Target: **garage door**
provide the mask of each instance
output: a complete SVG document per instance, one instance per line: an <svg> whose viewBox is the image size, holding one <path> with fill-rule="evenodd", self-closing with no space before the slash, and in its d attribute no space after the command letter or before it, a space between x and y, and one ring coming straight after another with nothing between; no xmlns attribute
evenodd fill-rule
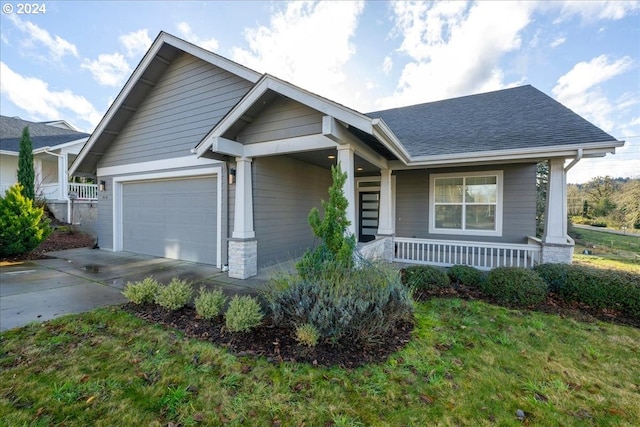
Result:
<svg viewBox="0 0 640 427"><path fill-rule="evenodd" d="M123 219L122 223L124 251L210 264L216 264L217 246L217 188L215 176L123 183L122 200Z"/></svg>

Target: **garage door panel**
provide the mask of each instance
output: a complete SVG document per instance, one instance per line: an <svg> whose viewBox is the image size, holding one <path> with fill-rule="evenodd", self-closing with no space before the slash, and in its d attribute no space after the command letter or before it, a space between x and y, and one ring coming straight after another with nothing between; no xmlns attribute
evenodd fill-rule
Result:
<svg viewBox="0 0 640 427"><path fill-rule="evenodd" d="M123 183L123 250L157 256L213 264L217 261L217 186L215 177L199 177L185 179L163 180Z"/></svg>

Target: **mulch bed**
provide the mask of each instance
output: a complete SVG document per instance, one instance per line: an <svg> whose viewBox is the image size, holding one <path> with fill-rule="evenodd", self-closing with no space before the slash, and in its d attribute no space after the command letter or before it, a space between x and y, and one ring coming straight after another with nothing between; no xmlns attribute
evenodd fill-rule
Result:
<svg viewBox="0 0 640 427"><path fill-rule="evenodd" d="M211 342L226 348L237 356L263 356L272 363L289 362L299 362L322 366L339 366L345 368L352 368L371 363L375 363L386 360L389 355L401 349L410 341L413 324L401 324L395 331L381 338L375 346L365 347L351 341L344 340L335 344L321 343L312 348L299 345L288 329L277 327L268 319L260 326L247 333L231 333L227 331L222 317L210 320L198 319L194 308L188 307L172 312L152 304L138 305L128 303L122 306L124 310L146 320L180 330L190 337Z"/></svg>
<svg viewBox="0 0 640 427"><path fill-rule="evenodd" d="M22 254L0 257L0 262L14 262L30 260L47 259L52 258L45 253L49 252L76 248L93 247L96 242L94 238L81 232L73 230L72 226L56 226L55 228L45 241L40 244L37 248L30 252Z"/></svg>

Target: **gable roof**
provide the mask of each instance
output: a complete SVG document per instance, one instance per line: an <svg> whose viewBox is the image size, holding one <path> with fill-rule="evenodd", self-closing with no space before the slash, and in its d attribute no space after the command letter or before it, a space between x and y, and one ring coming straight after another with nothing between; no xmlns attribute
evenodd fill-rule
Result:
<svg viewBox="0 0 640 427"><path fill-rule="evenodd" d="M370 117L382 118L392 130L413 160L434 156L454 156L458 154L510 150L544 150L551 147L581 145L592 143L610 143L616 139L531 85L416 105L368 113Z"/></svg>
<svg viewBox="0 0 640 427"><path fill-rule="evenodd" d="M15 117L0 116L0 150L19 153L19 147L23 129L28 126L31 139L34 151L45 147L52 147L87 138L90 134L70 130L50 125L45 122L31 122Z"/></svg>
<svg viewBox="0 0 640 427"><path fill-rule="evenodd" d="M101 156L123 128L175 58L183 52L187 53L254 83L260 78L260 74L248 68L172 35L161 31L128 80L102 119L81 151L70 167L70 175L77 172L94 173L98 162Z"/></svg>

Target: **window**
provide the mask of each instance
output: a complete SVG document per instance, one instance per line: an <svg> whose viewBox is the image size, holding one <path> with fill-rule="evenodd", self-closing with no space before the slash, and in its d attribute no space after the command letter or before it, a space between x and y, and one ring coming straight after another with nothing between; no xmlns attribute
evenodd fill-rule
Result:
<svg viewBox="0 0 640 427"><path fill-rule="evenodd" d="M489 171L485 172L446 174L431 174L430 179L430 210L429 233L435 233L497 236L502 235L502 171Z"/></svg>

